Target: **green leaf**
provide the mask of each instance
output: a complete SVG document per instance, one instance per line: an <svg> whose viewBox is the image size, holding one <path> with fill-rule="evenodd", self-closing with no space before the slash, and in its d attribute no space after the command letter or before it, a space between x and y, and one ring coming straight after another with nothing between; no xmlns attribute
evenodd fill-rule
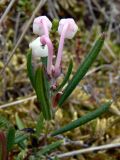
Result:
<svg viewBox="0 0 120 160"><path fill-rule="evenodd" d="M68 70L63 81L58 87L56 90L57 91L58 91L62 88L64 87L64 86L67 82L68 81L72 71L73 65L73 61L71 60L69 65Z"/></svg>
<svg viewBox="0 0 120 160"><path fill-rule="evenodd" d="M63 140L59 140L59 141L53 143L46 146L42 149L40 150L42 151L40 151L35 155L39 156L44 155L50 152L60 146L64 141Z"/></svg>
<svg viewBox="0 0 120 160"><path fill-rule="evenodd" d="M35 87L35 77L32 65L32 52L31 49L27 55L27 70L29 78L34 89Z"/></svg>
<svg viewBox="0 0 120 160"><path fill-rule="evenodd" d="M18 133L20 134L17 133L15 137L15 144L18 144L22 142L27 139L29 135L24 133Z"/></svg>
<svg viewBox="0 0 120 160"><path fill-rule="evenodd" d="M9 127L7 134L7 151L9 152L12 148L14 144L15 138L15 128L11 126L12 127Z"/></svg>
<svg viewBox="0 0 120 160"><path fill-rule="evenodd" d="M47 61L48 57L41 57L42 64L46 66L44 67L47 67Z"/></svg>
<svg viewBox="0 0 120 160"><path fill-rule="evenodd" d="M75 88L85 75L86 74L88 70L91 66L95 60L99 53L104 43L105 35L106 34L102 34L95 43L94 45L87 56L83 62L79 67L77 71L70 82L68 84L64 91L64 92L60 99L58 103L60 107L64 102L69 96Z"/></svg>
<svg viewBox="0 0 120 160"><path fill-rule="evenodd" d="M10 123L5 117L1 116L0 117L0 128L6 128L10 125L12 125Z"/></svg>
<svg viewBox="0 0 120 160"><path fill-rule="evenodd" d="M18 113L16 113L15 116L17 126L19 130L21 130L25 128L24 124L23 123L18 115Z"/></svg>
<svg viewBox="0 0 120 160"><path fill-rule="evenodd" d="M20 148L24 150L27 146L26 145L24 142L24 141L18 143L17 144Z"/></svg>
<svg viewBox="0 0 120 160"><path fill-rule="evenodd" d="M46 74L45 75L43 71L43 79L44 87L43 85L45 94L47 101L48 99L48 105L51 105L49 104L50 100L50 85L47 79L47 75Z"/></svg>
<svg viewBox="0 0 120 160"><path fill-rule="evenodd" d="M70 123L59 129L55 131L50 135L55 136L62 133L69 131L82 125L98 117L105 112L108 111L109 108L111 104L111 102L110 102L103 104L103 105L94 111L89 113L84 116L81 117L74 121L73 121Z"/></svg>
<svg viewBox="0 0 120 160"><path fill-rule="evenodd" d="M38 137L42 131L44 127L44 118L42 112L38 118L36 126L36 133Z"/></svg>
<svg viewBox="0 0 120 160"><path fill-rule="evenodd" d="M36 92L38 101L41 105L42 112L44 117L46 120L50 120L51 118L51 113L50 104L48 96L48 94L47 90L48 86L46 86L45 77L43 70L43 68L41 67L37 69L36 72L35 78Z"/></svg>

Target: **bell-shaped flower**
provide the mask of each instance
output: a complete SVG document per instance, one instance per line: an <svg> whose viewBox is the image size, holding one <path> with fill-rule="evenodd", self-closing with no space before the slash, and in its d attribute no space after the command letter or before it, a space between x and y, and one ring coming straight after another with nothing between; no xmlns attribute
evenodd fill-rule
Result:
<svg viewBox="0 0 120 160"><path fill-rule="evenodd" d="M36 59L42 57L47 57L48 55L48 46L47 45L43 45L40 40L40 37L37 38L30 43L29 46L32 50L32 56Z"/></svg>
<svg viewBox="0 0 120 160"><path fill-rule="evenodd" d="M54 71L55 73L54 74L55 76L59 76L61 71L61 65L60 67L61 63L62 55L64 43L65 38L72 39L77 31L78 29L78 27L75 22L72 18L69 18L65 19L61 19L59 23L58 31L60 35L60 39L58 51L57 56L55 67L55 71Z"/></svg>
<svg viewBox="0 0 120 160"><path fill-rule="evenodd" d="M33 33L34 33L40 36L44 35L49 36L49 31L51 30L52 24L50 20L45 16L40 16L36 18L35 17L33 24Z"/></svg>
<svg viewBox="0 0 120 160"><path fill-rule="evenodd" d="M58 31L60 35L62 34L63 30L65 30L65 26L68 26L66 28L67 28L65 33L64 38L72 39L76 33L78 29L78 27L75 22L74 19L70 18L66 18L68 19L61 19L59 23Z"/></svg>

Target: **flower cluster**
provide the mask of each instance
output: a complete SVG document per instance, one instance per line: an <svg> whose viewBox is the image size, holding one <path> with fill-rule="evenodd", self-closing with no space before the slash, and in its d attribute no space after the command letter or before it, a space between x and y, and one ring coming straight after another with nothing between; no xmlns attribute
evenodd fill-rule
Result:
<svg viewBox="0 0 120 160"><path fill-rule="evenodd" d="M78 28L74 20L71 18L62 19L59 21L58 32L60 36L59 47L58 46L58 51L55 64L53 66L53 45L51 40L49 36L49 33L52 27L52 24L50 20L45 16L42 16L35 18L33 24L33 32L39 36L39 37L34 40L34 41L29 44L29 46L32 50L32 53L33 57L37 58L40 57L48 57L47 64L47 71L48 75L57 77L60 75L61 71L61 65L62 55L64 43L65 38L68 39L72 39L77 31L78 29Z"/></svg>

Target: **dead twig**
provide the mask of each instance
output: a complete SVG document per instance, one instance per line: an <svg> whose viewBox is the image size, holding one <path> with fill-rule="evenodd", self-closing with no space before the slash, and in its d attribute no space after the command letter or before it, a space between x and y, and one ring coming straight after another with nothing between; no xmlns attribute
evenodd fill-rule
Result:
<svg viewBox="0 0 120 160"><path fill-rule="evenodd" d="M51 18L55 18L59 19L59 18L56 11L54 5L55 7L55 1L51 0L53 1L49 0L48 2L48 6L49 16L50 14Z"/></svg>
<svg viewBox="0 0 120 160"><path fill-rule="evenodd" d="M0 25L1 25L6 16L9 12L16 0L11 0L8 6L2 16L0 20Z"/></svg>
<svg viewBox="0 0 120 160"><path fill-rule="evenodd" d="M111 48L107 42L105 42L105 46L106 48L109 52L111 56L115 59L116 59L115 53L113 52Z"/></svg>
<svg viewBox="0 0 120 160"><path fill-rule="evenodd" d="M115 143L117 144L108 144L94 147L92 147L84 149L76 150L69 152L61 154L58 154L57 157L60 158L70 157L76 155L82 154L95 151L106 150L113 148L115 148L120 147L120 143ZM53 156L52 158L54 158Z"/></svg>
<svg viewBox="0 0 120 160"><path fill-rule="evenodd" d="M105 18L105 19L109 21L109 17L105 12L103 8L101 8L101 7L97 1L96 0L92 0L92 1L99 11Z"/></svg>
<svg viewBox="0 0 120 160"><path fill-rule="evenodd" d="M94 13L93 10L91 3L91 0L86 0L86 1L88 5L88 7L90 11L91 15L93 19L93 22L96 23L97 23L97 21Z"/></svg>
<svg viewBox="0 0 120 160"><path fill-rule="evenodd" d="M15 45L17 41L18 31L20 20L21 12L18 12L16 19L15 29L14 40L13 39L14 43Z"/></svg>
<svg viewBox="0 0 120 160"><path fill-rule="evenodd" d="M102 65L98 67L94 68L87 72L87 75L86 73L85 77L90 75L99 70L102 69L106 68L113 69L113 67L112 66L108 64L103 64L105 65Z"/></svg>
<svg viewBox="0 0 120 160"><path fill-rule="evenodd" d="M0 108L0 109L7 108L8 107L17 105L25 102L28 101L36 99L36 96L35 95L33 96L19 100L5 104L1 105Z"/></svg>

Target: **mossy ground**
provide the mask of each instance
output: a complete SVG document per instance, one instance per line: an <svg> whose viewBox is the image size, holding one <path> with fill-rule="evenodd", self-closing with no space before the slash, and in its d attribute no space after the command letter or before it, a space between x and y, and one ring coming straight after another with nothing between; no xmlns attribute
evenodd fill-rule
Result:
<svg viewBox="0 0 120 160"><path fill-rule="evenodd" d="M63 72L65 75L70 58L72 58L74 63L73 72L74 73L92 45L94 41L103 30L109 32L103 49L96 61L90 70L88 75L84 78L64 105L64 111L60 110L57 111L55 120L57 124L61 125L61 126L75 119L96 108L105 101L113 99L114 102L111 107L110 112L79 128L65 134L63 134L72 140L78 141L89 146L94 146L116 142L120 142L120 86L120 38L118 34L120 30L119 29L112 32L119 22L119 13L118 7L120 7L120 2L112 2L118 12L112 14L111 6L106 0L97 1L98 6L91 0L94 15L97 19L95 20L89 9L89 5L84 1L80 0L80 1L75 0L69 1L65 0L58 1L56 0L56 5L59 6L55 8L56 12L52 12L52 8L47 3L39 12L36 16L45 15L52 19L56 16L61 18L66 17L73 17L79 26L79 30L74 39L72 40L66 40L62 64ZM26 72L26 56L29 44L30 41L35 37L32 32L32 24L31 24L21 43L16 50L9 64L0 78L0 103L1 105L35 95ZM11 10L5 18L0 29L0 69L2 69L21 34L23 31L27 22L32 14L39 1L37 0L33 2L28 0L24 1L20 0L15 2ZM36 100L32 100L5 108L0 110L0 114L6 116L11 122L15 124L15 115L17 112L27 127L34 127L36 118L39 113L39 108ZM120 153L119 149L112 149L107 151L94 152L67 158L70 160L120 160ZM70 146L61 147L59 151L65 152L82 148L82 146ZM0 2L0 12L2 14L8 5L10 1L4 0ZM57 44L59 41L59 35L54 33L50 33L56 49ZM109 11L116 22L111 23L110 19L107 19L104 14L109 15ZM53 129L55 123L54 120L51 124L50 128ZM111 29L109 28L111 24Z"/></svg>

